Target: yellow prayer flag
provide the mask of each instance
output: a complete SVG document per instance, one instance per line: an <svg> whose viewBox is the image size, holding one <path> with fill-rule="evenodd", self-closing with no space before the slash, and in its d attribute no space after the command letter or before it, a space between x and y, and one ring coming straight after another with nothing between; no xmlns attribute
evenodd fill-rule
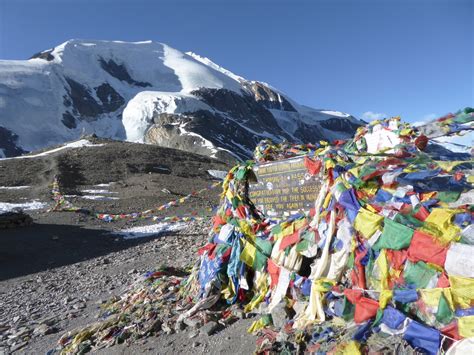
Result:
<svg viewBox="0 0 474 355"><path fill-rule="evenodd" d="M460 164L465 163L467 162L463 161L436 161L436 163L439 167L448 172L451 172L453 168Z"/></svg>
<svg viewBox="0 0 474 355"><path fill-rule="evenodd" d="M251 326L248 328L247 332L250 334L252 334L265 327L265 323L264 323L263 319L259 319L259 320L253 322Z"/></svg>
<svg viewBox="0 0 474 355"><path fill-rule="evenodd" d="M240 260L250 267L253 267L254 262L256 254L256 248L249 242L243 239L240 240L244 243L244 248L240 256Z"/></svg>
<svg viewBox="0 0 474 355"><path fill-rule="evenodd" d="M443 295L448 303L452 311L455 309L453 301L451 292L451 288L434 288L430 289L420 289L418 290L420 294L422 301L429 307L435 308L438 307L441 295Z"/></svg>
<svg viewBox="0 0 474 355"><path fill-rule="evenodd" d="M458 212L454 209L438 208L434 208L426 219L425 222L425 226L422 227L422 230L437 237L437 238L441 243L446 244L458 238L461 231L459 227L452 223L453 216Z"/></svg>
<svg viewBox="0 0 474 355"><path fill-rule="evenodd" d="M327 208L331 200L332 196L332 195L329 191L328 194L327 194L323 203L323 208Z"/></svg>
<svg viewBox="0 0 474 355"><path fill-rule="evenodd" d="M449 279L451 287L451 292L453 301L456 307L465 308L469 308L474 300L474 279L472 278L457 276L449 275Z"/></svg>
<svg viewBox="0 0 474 355"><path fill-rule="evenodd" d="M388 303L392 298L393 294L393 291L391 290L385 289L381 291L379 298L379 305L381 309L385 309Z"/></svg>
<svg viewBox="0 0 474 355"><path fill-rule="evenodd" d="M381 229L380 227L383 220L383 216L380 216L363 208L361 208L355 219L354 224L354 229L361 233L368 240L376 231Z"/></svg>
<svg viewBox="0 0 474 355"><path fill-rule="evenodd" d="M361 354L358 343L356 341L352 340L345 345L340 353L342 355L359 355Z"/></svg>
<svg viewBox="0 0 474 355"><path fill-rule="evenodd" d="M474 316L464 316L466 317L462 317L458 318L458 325L459 333L462 337L467 338L469 338L474 337Z"/></svg>
<svg viewBox="0 0 474 355"><path fill-rule="evenodd" d="M383 249L376 261L377 264L380 272L380 285L382 290L388 290L389 288L388 282L389 270L389 265L386 254L386 250L384 249Z"/></svg>

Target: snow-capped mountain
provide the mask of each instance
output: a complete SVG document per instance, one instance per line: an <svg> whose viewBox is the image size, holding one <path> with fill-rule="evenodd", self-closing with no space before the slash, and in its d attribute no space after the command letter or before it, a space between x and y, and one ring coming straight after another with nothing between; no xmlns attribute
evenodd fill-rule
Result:
<svg viewBox="0 0 474 355"><path fill-rule="evenodd" d="M351 136L361 121L345 113L312 109L298 104L281 92L262 82L247 80L194 53L183 53L164 44L150 41L130 43L124 42L70 40L54 48L37 54L28 60L0 61L0 155L11 156L76 139L83 134L95 134L103 137L162 145L225 159L232 157L248 158L260 139L270 138L277 141L312 142L322 139L329 140Z"/></svg>

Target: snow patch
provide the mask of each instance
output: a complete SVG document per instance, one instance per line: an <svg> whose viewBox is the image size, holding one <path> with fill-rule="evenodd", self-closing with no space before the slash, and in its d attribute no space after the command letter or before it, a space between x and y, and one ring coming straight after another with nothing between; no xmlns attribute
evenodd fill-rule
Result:
<svg viewBox="0 0 474 355"><path fill-rule="evenodd" d="M30 186L0 186L0 189L7 190L17 190L26 189L30 188Z"/></svg>
<svg viewBox="0 0 474 355"><path fill-rule="evenodd" d="M97 194L116 194L119 192L113 192L108 190L102 189L88 189L84 190L82 190L80 191L84 193Z"/></svg>
<svg viewBox="0 0 474 355"><path fill-rule="evenodd" d="M212 110L209 106L191 95L183 93L172 93L153 91L145 91L136 95L133 99L129 101L123 112L123 124L126 134L126 140L132 142L143 143L145 134L148 129L153 123L153 117L155 113L162 113L177 114L187 112L192 112L200 110Z"/></svg>
<svg viewBox="0 0 474 355"><path fill-rule="evenodd" d="M81 196L81 198L90 200L103 201L117 200L120 198L118 197L107 196L99 195L83 195L85 196Z"/></svg>
<svg viewBox="0 0 474 355"><path fill-rule="evenodd" d="M186 226L186 223L169 223L162 222L152 225L132 227L115 232L111 233L122 236L125 239L133 239L150 236L164 234L162 233L169 232L178 231L182 229Z"/></svg>
<svg viewBox="0 0 474 355"><path fill-rule="evenodd" d="M441 137L431 140L437 143L454 152L469 153L473 149L474 143L474 131L470 131L466 133L458 136L445 137Z"/></svg>
<svg viewBox="0 0 474 355"><path fill-rule="evenodd" d="M164 49L164 59L163 63L174 70L174 72L178 77L182 86L181 92L189 93L194 90L198 89L202 87L219 89L224 88L234 91L240 94L241 87L239 83L227 75L196 60L190 60L191 57L181 52L166 45L163 45Z"/></svg>
<svg viewBox="0 0 474 355"><path fill-rule="evenodd" d="M0 202L0 211L1 213L13 211L15 209L32 210L36 210L41 209L47 206L47 204L46 203L35 200L34 201L22 203L14 203Z"/></svg>
<svg viewBox="0 0 474 355"><path fill-rule="evenodd" d="M227 171L215 170L207 170L208 173L215 178L220 180L224 180L227 175L228 172Z"/></svg>
<svg viewBox="0 0 474 355"><path fill-rule="evenodd" d="M185 53L190 56L196 60L230 77L236 81L238 82L246 80L243 77L239 76L228 70L218 65L208 58L206 57L201 56L193 52L190 51Z"/></svg>
<svg viewBox="0 0 474 355"><path fill-rule="evenodd" d="M21 156L9 158L4 158L0 160L21 159L27 159L40 157L47 156L54 153L67 149L71 148L92 147L98 147L106 145L104 144L93 144L87 140L85 139L81 139L81 140L74 142L69 143L57 148L43 152L38 154Z"/></svg>
<svg viewBox="0 0 474 355"><path fill-rule="evenodd" d="M113 182L109 182L111 183L104 183L95 185L93 186L100 187L108 187L112 185L113 184L115 183Z"/></svg>
<svg viewBox="0 0 474 355"><path fill-rule="evenodd" d="M328 110L323 110L319 112L321 112L330 115L338 117L341 117L346 118L351 116L349 114L338 111Z"/></svg>

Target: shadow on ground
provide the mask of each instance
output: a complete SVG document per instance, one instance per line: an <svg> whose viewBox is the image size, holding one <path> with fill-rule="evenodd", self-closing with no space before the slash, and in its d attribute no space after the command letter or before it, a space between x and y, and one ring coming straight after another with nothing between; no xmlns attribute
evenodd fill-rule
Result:
<svg viewBox="0 0 474 355"><path fill-rule="evenodd" d="M157 237L150 237L127 240L114 236L104 230L88 229L80 226L51 224L34 224L27 227L4 230L0 231L0 281L35 273L59 267L102 256L148 242L148 241ZM158 238L165 237L165 233L161 233Z"/></svg>

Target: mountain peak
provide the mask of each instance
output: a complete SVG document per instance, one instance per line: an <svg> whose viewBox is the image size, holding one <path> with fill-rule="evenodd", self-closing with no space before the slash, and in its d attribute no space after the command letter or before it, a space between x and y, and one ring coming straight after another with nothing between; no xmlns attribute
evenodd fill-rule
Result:
<svg viewBox="0 0 474 355"><path fill-rule="evenodd" d="M320 111L299 105L284 93L262 82L246 79L218 65L210 59L192 52L184 53L165 44L152 41L133 42L71 39L53 48L34 55L31 61L0 61L0 128L9 141L8 145L0 146L6 153L29 151L77 138L84 132L104 137L163 145L221 158L225 155L244 159L251 155L253 149L260 139L285 140L302 142L349 137L360 123L352 116L329 110Z"/></svg>

